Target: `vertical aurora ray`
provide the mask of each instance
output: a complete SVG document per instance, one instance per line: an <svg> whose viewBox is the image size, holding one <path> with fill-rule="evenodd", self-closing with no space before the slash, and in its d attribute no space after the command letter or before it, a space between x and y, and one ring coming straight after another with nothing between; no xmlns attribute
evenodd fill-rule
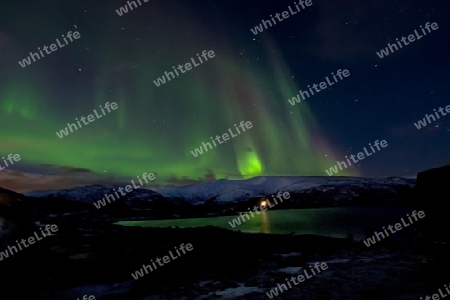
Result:
<svg viewBox="0 0 450 300"><path fill-rule="evenodd" d="M289 68L274 43L268 42L260 46L265 58L258 62L246 63L231 51L220 51L224 48L234 49L232 40L208 31L208 24L201 24L196 20L195 13L161 4L151 8L153 26L138 43L135 36L129 33L140 26L149 26L134 20L133 16L123 16L119 25L115 15L105 17L101 24L107 28L98 41L98 47L92 47L92 57L101 58L92 65L93 77L82 96L68 90L61 91L52 79L43 77L37 85L26 79L25 75L32 67L21 70L20 75L0 88L0 125L9 130L0 132L2 152L20 153L24 162L31 165L50 164L90 169L95 172L134 177L145 172L156 172L158 181L179 178L201 179L211 171L216 178L251 177L261 175L326 175L324 170L334 165L333 156L325 137L318 129L313 114L305 101L291 109L286 100L299 92L289 76ZM86 116L101 105L113 101L118 103L118 109L59 140L55 132L74 122L76 117ZM203 50L214 50L215 57L159 87L155 86L153 80L172 70L172 66L188 62ZM254 127L195 158L190 152L217 135L221 135L241 121L251 121ZM158 26L166 23L165 15L174 15L173 26ZM145 13L145 8L141 8L132 14ZM339 175L352 174L350 168ZM45 65L52 57L38 63ZM116 36L119 32L123 35L119 40ZM60 100L56 95L65 94ZM196 34L185 35L188 31Z"/></svg>
<svg viewBox="0 0 450 300"><path fill-rule="evenodd" d="M2 94L2 109L5 114L11 115L20 118L31 120L36 118L37 110L36 96L32 92L16 89L12 89Z"/></svg>
<svg viewBox="0 0 450 300"><path fill-rule="evenodd" d="M219 93L229 126L233 129L233 124L243 120L251 120L254 127L232 140L237 167L241 175L248 177L259 175L324 175L324 170L330 167L330 161L324 160L324 148L320 148L312 137L312 133L317 133L314 117L305 102L298 106L297 113L292 115L288 112L292 110L286 105L288 97L299 91L288 79L288 72L282 59L277 54L272 52L272 60L266 70L255 73L254 69L247 68L233 69L236 64L232 60L223 59L218 67L222 75L221 81L223 84ZM274 45L270 45L266 48L275 49ZM321 146L326 146L322 139ZM260 76L265 73L269 76ZM234 87L229 91L229 86ZM351 173L347 171L343 175Z"/></svg>

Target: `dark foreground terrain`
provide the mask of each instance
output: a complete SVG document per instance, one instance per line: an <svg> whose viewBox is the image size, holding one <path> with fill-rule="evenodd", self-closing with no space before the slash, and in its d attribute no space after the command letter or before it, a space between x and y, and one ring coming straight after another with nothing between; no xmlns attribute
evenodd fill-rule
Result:
<svg viewBox="0 0 450 300"><path fill-rule="evenodd" d="M65 217L55 222L59 229L56 235L48 237L0 262L1 289L2 299L76 299L86 295L93 295L98 299L270 299L265 293L292 276L298 276L309 263L327 262L329 269L278 295L276 299L418 299L422 296L433 293L446 282L441 280L446 277L440 270L442 266L433 261L427 250L419 244L398 244L388 240L369 248L360 242L355 242L350 239L336 239L314 236L248 234L210 227L191 229L158 229L120 226L86 220L82 223L77 219ZM157 257L168 255L168 251L183 243L191 243L194 249L137 280L133 279L131 274ZM22 228L15 236L6 237L11 241L20 238L32 236L36 228Z"/></svg>
<svg viewBox="0 0 450 300"><path fill-rule="evenodd" d="M206 299L269 299L268 293L291 278L300 274L312 264L326 262L329 268L309 279L271 296L277 299L378 299L419 299L436 293L450 282L449 235L445 225L448 221L446 206L447 184L450 177L450 166L418 173L416 198L414 188L400 187L406 191L382 197L371 189L369 194L356 193L347 187L339 187L340 193L354 199L344 205L359 201L368 204L367 199L380 203L387 209L386 203L407 203L414 210L425 210L426 218L402 230L409 238L400 241L387 238L369 247L351 237L340 239L308 235L250 234L212 227L193 228L189 229L124 227L112 224L121 219L143 219L154 213L162 217L172 217L180 211L188 211L197 217L214 211L229 214L227 210L208 202L201 206L188 205L182 201L167 201L154 196L151 200L127 199L100 209L93 209L93 204L54 197L42 198L31 198L0 188L0 254L17 240L33 236L44 224L55 224L59 227L56 233L0 261L0 299L36 299L55 300L76 299L92 295L99 299ZM131 275L157 258L161 258L183 243L192 245L193 249L135 280ZM336 199L344 199L332 193L330 197L318 200L330 201L330 205L336 205ZM318 187L315 193L326 193L331 189ZM153 192L143 191L146 195Z"/></svg>

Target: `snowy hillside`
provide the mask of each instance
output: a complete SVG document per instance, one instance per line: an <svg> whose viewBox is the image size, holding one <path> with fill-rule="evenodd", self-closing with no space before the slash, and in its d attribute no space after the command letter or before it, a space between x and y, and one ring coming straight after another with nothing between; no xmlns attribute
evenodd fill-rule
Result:
<svg viewBox="0 0 450 300"><path fill-rule="evenodd" d="M69 200L81 201L89 203L93 203L98 200L103 198L107 194L114 195L115 190L121 198L129 200L141 200L145 201L165 198L157 192L147 189L136 189L130 192L123 196L118 192L118 187L125 187L122 185L92 185L94 186L79 187L70 189L56 190L44 191L40 191L25 193L26 196L39 197L58 197L63 198Z"/></svg>
<svg viewBox="0 0 450 300"><path fill-rule="evenodd" d="M264 177L257 177L246 180L218 180L213 182L175 187L160 188L154 190L166 197L177 197L182 198L193 204L200 204L212 198L217 196L215 202L221 202L236 201L273 194L279 191L300 194L323 187L323 189L330 189L341 186L365 189L384 189L388 190L398 186L415 187L415 179L409 179L396 177L381 179L377 179L353 177L303 176L266 176Z"/></svg>
<svg viewBox="0 0 450 300"><path fill-rule="evenodd" d="M143 188L134 190L122 198L129 200L163 200L172 201L176 199L184 200L191 204L198 205L214 198L214 202L222 204L247 200L251 198L267 196L279 192L288 192L294 195L310 195L316 197L322 195L326 195L334 200L342 199L354 195L360 195L366 191L376 195L391 195L396 193L400 187L411 188L415 186L415 179L409 179L396 177L381 179L350 177L337 177L319 176L315 177L297 176L265 176L252 178L247 180L227 180L223 179L212 182L181 186L165 187L152 190ZM26 196L43 197L50 196L91 203L103 198L105 194L112 194L120 185L95 185L91 186L55 191L40 191L27 193Z"/></svg>

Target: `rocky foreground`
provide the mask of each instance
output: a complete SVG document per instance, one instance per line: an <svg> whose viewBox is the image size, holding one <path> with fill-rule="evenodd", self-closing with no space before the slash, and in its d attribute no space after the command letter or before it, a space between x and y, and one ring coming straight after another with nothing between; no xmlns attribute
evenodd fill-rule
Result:
<svg viewBox="0 0 450 300"><path fill-rule="evenodd" d="M258 203L261 197L221 205L215 196L201 205L193 205L179 199L168 200L152 191L141 191L145 197L139 194L99 209L94 209L91 201L80 201L56 195L35 198L0 189L0 253L20 239L30 237L45 224L55 224L59 227L56 233L0 261L0 299L80 299L85 295L93 295L98 299L269 299L268 293L276 299L416 299L437 293L439 288L450 282L449 235L444 226L447 220L446 193L450 170L448 166L419 173L416 190L409 182L393 185L395 178L389 180L389 188L364 181L353 185L312 187L297 193L292 189L292 202L281 209L324 206L377 204L386 207L393 203L408 203L415 209L426 211L426 217L412 232L417 238L412 241L397 242L388 238L369 247L358 241L313 236L250 234L212 227L185 229L173 228L161 229L153 228L123 227L112 224L118 220L154 217L165 218L234 214L239 208ZM316 262L325 262L329 267L317 275L276 295L272 293L278 284L283 284L293 276L298 276ZM145 274L141 271L142 276L136 276L136 271L173 251L183 243L192 245L191 251L179 255Z"/></svg>
<svg viewBox="0 0 450 300"><path fill-rule="evenodd" d="M1 291L2 299L75 299L84 295L93 295L98 299L269 299L266 293L293 276L298 276L307 265L326 261L328 269L278 295L275 299L416 299L436 291L445 275L427 253L427 249L417 244L398 244L388 240L368 248L360 242L355 242L350 239L337 239L313 236L247 234L211 227L191 229L158 229L120 226L96 221L70 219L66 217L56 221L59 227L57 234L46 238L0 262ZM158 257L162 257L183 243L191 243L194 249L136 280L130 275ZM30 227L8 237L9 241L28 236L37 229Z"/></svg>

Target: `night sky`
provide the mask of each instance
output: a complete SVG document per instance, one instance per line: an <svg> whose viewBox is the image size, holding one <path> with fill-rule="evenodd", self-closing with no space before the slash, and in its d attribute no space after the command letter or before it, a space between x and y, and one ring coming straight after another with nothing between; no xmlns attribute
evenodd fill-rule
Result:
<svg viewBox="0 0 450 300"><path fill-rule="evenodd" d="M419 171L449 163L450 116L443 117L419 130L413 125L427 114L450 104L447 81L450 64L449 1L404 0L400 1L312 0L312 5L256 35L249 30L274 15L294 7L294 1L235 1L181 0L149 1L120 16L116 12L127 1L38 1L8 0L3 2L0 17L0 135L1 156L19 153L20 161L0 172L0 186L20 191L57 188L130 180L146 172L155 172L157 185L194 183L224 178L235 179L272 175L310 175L327 176L326 170L348 155L356 154L376 140L387 140L387 147L342 171L338 175L371 177L414 176ZM242 121L252 121L253 128L195 158L190 152L214 136L221 135ZM339 69L348 69L351 75L292 107L287 100L314 83L318 84ZM107 102L117 102L118 109L60 139L55 133L82 116L86 117ZM427 22L436 22L440 28L381 59L375 54L397 39L412 34ZM152 82L175 66L189 62L204 50L213 50L216 56L158 87ZM39 48L54 43L69 31L78 31L81 37L23 68L17 63Z"/></svg>

